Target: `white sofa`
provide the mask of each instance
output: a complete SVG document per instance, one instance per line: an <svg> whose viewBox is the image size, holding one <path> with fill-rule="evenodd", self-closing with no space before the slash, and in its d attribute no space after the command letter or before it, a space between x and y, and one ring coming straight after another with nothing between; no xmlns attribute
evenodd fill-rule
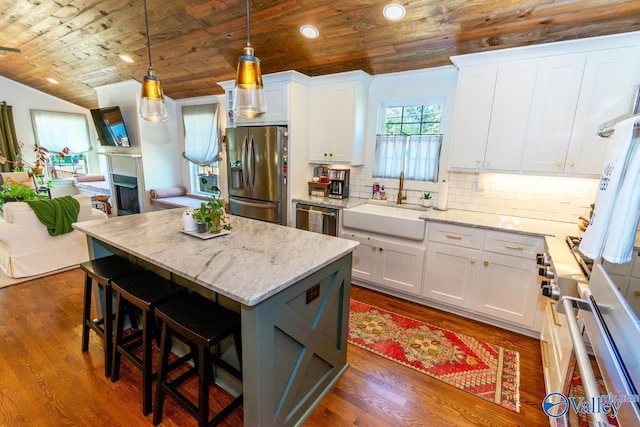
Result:
<svg viewBox="0 0 640 427"><path fill-rule="evenodd" d="M19 278L40 275L76 265L89 260L89 256L86 235L76 230L59 236L50 236L46 228L39 220L34 212L26 202L7 202L3 208L3 220L0 220L0 266L6 275L13 278ZM107 214L91 207L91 197L82 194L72 196L80 202L80 209L77 222L100 219L108 219Z"/></svg>

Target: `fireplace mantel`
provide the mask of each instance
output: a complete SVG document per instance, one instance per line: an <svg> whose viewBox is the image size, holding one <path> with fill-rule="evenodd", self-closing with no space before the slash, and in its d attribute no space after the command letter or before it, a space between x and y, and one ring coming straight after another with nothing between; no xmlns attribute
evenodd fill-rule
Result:
<svg viewBox="0 0 640 427"><path fill-rule="evenodd" d="M129 207L123 210L118 195L120 193L113 176L122 176L136 179L137 201L137 205L141 213L149 211L146 205L144 177L142 162L142 155L138 154L112 153L107 152L99 154L107 157L107 166L109 178L111 185L112 203L115 215L131 214Z"/></svg>

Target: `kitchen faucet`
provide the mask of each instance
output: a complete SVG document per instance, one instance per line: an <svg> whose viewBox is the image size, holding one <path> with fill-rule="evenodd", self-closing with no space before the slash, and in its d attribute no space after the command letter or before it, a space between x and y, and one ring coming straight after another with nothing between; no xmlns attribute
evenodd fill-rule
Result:
<svg viewBox="0 0 640 427"><path fill-rule="evenodd" d="M402 195L404 183L404 172L400 172L399 188L397 198L397 204L400 205L402 204L402 200L406 200L407 198L406 192L405 191L405 195Z"/></svg>

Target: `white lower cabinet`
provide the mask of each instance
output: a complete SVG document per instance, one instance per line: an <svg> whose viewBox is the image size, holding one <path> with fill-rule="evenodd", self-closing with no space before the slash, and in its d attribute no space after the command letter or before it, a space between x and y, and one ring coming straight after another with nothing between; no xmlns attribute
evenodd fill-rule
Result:
<svg viewBox="0 0 640 427"><path fill-rule="evenodd" d="M480 313L528 328L532 327L538 306L538 300L540 293L537 281L537 269L535 259L523 258L492 253L484 251L476 285L473 308L474 312Z"/></svg>
<svg viewBox="0 0 640 427"><path fill-rule="evenodd" d="M420 245L399 243L362 234L343 233L340 237L357 241L361 244L353 251L352 268L352 277L412 295L420 295L424 262L425 248Z"/></svg>
<svg viewBox="0 0 640 427"><path fill-rule="evenodd" d="M427 254L422 296L428 299L466 310L473 313L489 317L531 330L535 329L534 323L538 312L540 295L537 280L536 254L543 247L541 238L510 233L487 231L478 228L446 224L432 223L429 227Z"/></svg>
<svg viewBox="0 0 640 427"><path fill-rule="evenodd" d="M540 334L541 351L546 393L563 391L569 364L571 358L573 346L567 324L565 314L556 313L555 302L548 298L545 308L543 325Z"/></svg>
<svg viewBox="0 0 640 427"><path fill-rule="evenodd" d="M427 250L426 264L422 296L437 301L465 309L471 309L473 295L478 269L478 260L480 256L480 250L461 247L434 242L429 242Z"/></svg>

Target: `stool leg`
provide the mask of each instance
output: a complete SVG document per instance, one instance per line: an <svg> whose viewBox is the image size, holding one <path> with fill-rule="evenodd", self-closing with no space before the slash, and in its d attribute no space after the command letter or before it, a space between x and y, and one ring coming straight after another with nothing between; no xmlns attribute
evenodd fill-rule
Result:
<svg viewBox="0 0 640 427"><path fill-rule="evenodd" d="M116 324L114 334L113 350L112 357L111 379L113 383L119 379L120 363L120 355L118 348L122 341L124 323L123 302L121 299L120 293L117 293L116 298Z"/></svg>
<svg viewBox="0 0 640 427"><path fill-rule="evenodd" d="M164 398L163 384L166 380L171 342L171 333L168 329L165 322L163 324L161 332L160 356L160 360L155 398L155 402L153 410L153 425L156 426L162 422Z"/></svg>
<svg viewBox="0 0 640 427"><path fill-rule="evenodd" d="M143 382L143 414L148 415L152 410L152 383L153 379L152 366L152 343L153 335L152 328L153 316L151 310L143 310L142 322L143 334L143 356L142 360Z"/></svg>
<svg viewBox="0 0 640 427"><path fill-rule="evenodd" d="M85 276L84 293L83 311L82 334L82 352L88 351L89 335L89 329L88 322L92 321L91 318L91 291L92 279L87 273Z"/></svg>
<svg viewBox="0 0 640 427"><path fill-rule="evenodd" d="M105 351L105 376L110 377L112 368L113 344L113 313L112 290L110 280L104 287L104 303L102 304L103 308L103 322L104 338L103 343Z"/></svg>
<svg viewBox="0 0 640 427"><path fill-rule="evenodd" d="M199 344L198 348L199 370L199 392L198 396L199 403L198 407L199 417L199 427L207 427L209 424L209 386L211 382L212 372L211 362L208 355L209 351L209 348Z"/></svg>

